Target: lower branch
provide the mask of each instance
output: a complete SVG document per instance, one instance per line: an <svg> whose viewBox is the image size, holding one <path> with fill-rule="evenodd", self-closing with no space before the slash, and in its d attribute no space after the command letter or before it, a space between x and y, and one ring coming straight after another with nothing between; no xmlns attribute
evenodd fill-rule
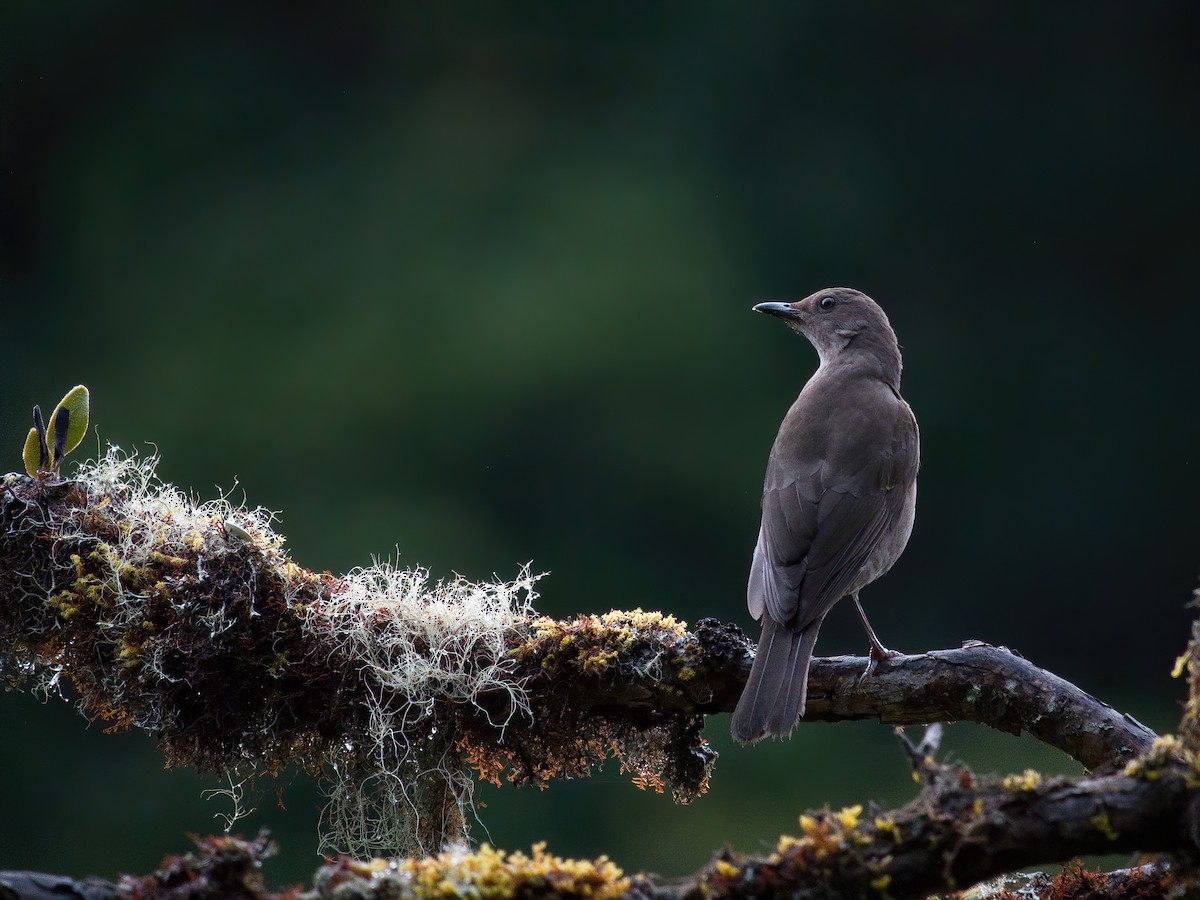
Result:
<svg viewBox="0 0 1200 900"><path fill-rule="evenodd" d="M1177 742L1163 741L1127 775L1044 779L1034 773L1004 778L977 778L965 770L925 762L919 770L928 781L918 797L900 810L864 812L862 806L801 815L799 835L781 837L770 856L752 857L724 850L692 878L665 884L650 875L627 875L608 859L572 860L552 856L539 844L531 854L501 852L486 846L471 854L462 848L419 859L333 860L319 869L309 892L274 894L265 889L259 867L270 851L264 837L252 843L229 837L199 838L197 852L168 859L154 876L121 879L119 894L147 900L184 897L195 900L228 896L352 900L411 898L588 898L654 900L703 900L786 896L797 898L889 897L897 900L962 889L1004 873L1086 854L1122 852L1171 853L1177 866L1148 866L1109 876L1075 870L1021 891L1025 897L1098 896L1165 897L1198 887L1193 866L1198 850L1200 798L1195 761ZM12 900L47 897L41 886L68 880L25 873L0 873L0 897ZM111 897L104 884L90 883L88 897ZM1068 880L1083 893L1065 893Z"/></svg>
<svg viewBox="0 0 1200 900"><path fill-rule="evenodd" d="M861 807L801 817L802 835L781 838L775 853L759 859L724 853L675 897L864 896L919 897L935 891L957 890L1011 871L1081 855L1126 852L1161 852L1195 860L1198 791L1193 767L1160 759L1154 768L1143 769L1136 775L1044 779L1034 772L1002 778L977 778L966 770L944 767L913 802L894 812L863 815Z"/></svg>

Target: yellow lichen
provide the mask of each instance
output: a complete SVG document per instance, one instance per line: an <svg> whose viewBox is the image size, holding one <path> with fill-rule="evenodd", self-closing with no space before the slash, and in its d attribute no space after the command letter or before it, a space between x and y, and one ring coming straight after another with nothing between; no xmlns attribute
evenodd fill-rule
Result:
<svg viewBox="0 0 1200 900"><path fill-rule="evenodd" d="M1088 819L1088 822L1110 841L1117 841L1118 835L1113 826L1106 811L1102 810Z"/></svg>
<svg viewBox="0 0 1200 900"><path fill-rule="evenodd" d="M609 650L586 655L582 664L582 671L586 674L593 675L598 674L607 669L610 662L616 659L618 655L618 651L614 650Z"/></svg>
<svg viewBox="0 0 1200 900"><path fill-rule="evenodd" d="M854 806L842 808L836 815L836 816L844 831L850 831L857 827L859 819L863 809L862 805L854 805Z"/></svg>
<svg viewBox="0 0 1200 900"><path fill-rule="evenodd" d="M630 881L619 868L606 857L590 860L563 859L547 853L545 842L533 846L530 856L520 852L506 854L484 843L475 854L454 848L431 858L407 859L394 863L394 870L387 861L363 874L377 881L398 877L411 882L414 895L419 898L450 898L465 897L494 900L533 891L543 892L548 889L559 896L574 896L611 900L620 897L629 889Z"/></svg>
<svg viewBox="0 0 1200 900"><path fill-rule="evenodd" d="M80 607L76 595L69 591L64 591L49 597L48 604L61 619L67 620L80 612Z"/></svg>
<svg viewBox="0 0 1200 900"><path fill-rule="evenodd" d="M887 816L877 816L874 822L877 831L881 834L891 837L896 844L900 843L902 839L900 830L893 817Z"/></svg>
<svg viewBox="0 0 1200 900"><path fill-rule="evenodd" d="M739 875L740 871L736 866L725 860L718 860L715 865L716 872L725 878L735 878Z"/></svg>
<svg viewBox="0 0 1200 900"><path fill-rule="evenodd" d="M1150 781L1157 780L1162 773L1162 768L1172 762L1181 762L1194 768L1200 767L1200 760L1195 753L1185 747L1180 739L1173 735L1164 735L1155 739L1149 751L1142 756L1128 763L1124 770L1124 775Z"/></svg>
<svg viewBox="0 0 1200 900"><path fill-rule="evenodd" d="M348 868L356 874L362 876L369 876L374 875L386 870L390 864L389 860L385 858L376 858L363 861L351 859L347 861Z"/></svg>
<svg viewBox="0 0 1200 900"><path fill-rule="evenodd" d="M1043 778L1040 773L1032 769L1027 769L1022 773L1005 776L1001 783L1005 790L1017 792L1029 792L1034 790L1042 784Z"/></svg>
<svg viewBox="0 0 1200 900"><path fill-rule="evenodd" d="M863 807L857 806L833 812L827 808L816 815L803 814L799 817L802 837L781 836L777 843L774 862L778 863L783 856L799 852L807 859L822 860L843 852L849 844L864 846L872 844L872 837L855 830Z"/></svg>
<svg viewBox="0 0 1200 900"><path fill-rule="evenodd" d="M1158 737L1153 741L1149 755L1165 758L1169 756L1185 753L1182 741L1176 736L1167 734Z"/></svg>

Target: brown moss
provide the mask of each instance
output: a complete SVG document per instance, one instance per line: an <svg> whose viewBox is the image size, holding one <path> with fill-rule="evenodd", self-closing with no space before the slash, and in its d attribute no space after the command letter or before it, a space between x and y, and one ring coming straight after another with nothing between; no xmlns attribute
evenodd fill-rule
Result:
<svg viewBox="0 0 1200 900"><path fill-rule="evenodd" d="M318 749L346 727L315 689L332 683L326 654L304 631L288 597L300 594L316 599L317 579L297 570L298 580L284 581L274 553L226 543L218 521L203 522L184 544L155 546L155 537L136 535L139 524L124 517L128 497L118 490L98 497L97 486L81 482L47 486L42 480L9 476L0 499L0 523L5 539L0 546L0 665L11 684L26 680L33 671L68 674L78 694L81 711L116 728L144 727L160 737L168 766L183 765L226 774L248 758L272 772L294 761L316 766Z"/></svg>
<svg viewBox="0 0 1200 900"><path fill-rule="evenodd" d="M1035 885L1023 887L1018 893L1006 890L996 896L1009 900L1020 898L1044 898L1048 900L1090 900L1102 897L1120 897L1126 900L1158 900L1180 895L1176 878L1158 866L1146 865L1106 873L1098 869L1089 870L1077 859L1064 866L1061 872Z"/></svg>
<svg viewBox="0 0 1200 900"><path fill-rule="evenodd" d="M478 719L463 718L458 748L483 777L498 784L502 775L512 782L544 785L552 778L585 777L593 767L613 758L638 788L661 792L670 783L676 802L688 802L705 791L716 756L702 736L703 716L691 704L702 648L696 636L671 615L638 609L557 620L542 617L515 634L510 656L521 665L513 677L527 681L532 704L530 714L511 720L505 728L503 743L497 743L490 728L480 728Z"/></svg>
<svg viewBox="0 0 1200 900"><path fill-rule="evenodd" d="M261 872L262 862L274 854L275 849L264 832L253 842L234 836L210 836L193 838L197 848L194 852L166 857L155 874L138 878L126 876L119 883L120 895L127 900L221 900L227 898L250 900L295 900L299 895L299 888L291 888L281 892L271 892L265 888Z"/></svg>

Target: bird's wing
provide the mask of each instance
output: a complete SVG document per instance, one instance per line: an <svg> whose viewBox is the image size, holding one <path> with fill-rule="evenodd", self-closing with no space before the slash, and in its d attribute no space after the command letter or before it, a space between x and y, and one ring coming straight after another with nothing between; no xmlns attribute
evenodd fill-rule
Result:
<svg viewBox="0 0 1200 900"><path fill-rule="evenodd" d="M851 590L855 580L884 537L901 516L908 487L915 478L918 452L915 422L906 407L883 447L869 448L856 461L837 472L825 460L770 460L763 497L762 520L748 587L748 604L753 615L760 619L765 610L774 620L798 630L827 614L834 604Z"/></svg>

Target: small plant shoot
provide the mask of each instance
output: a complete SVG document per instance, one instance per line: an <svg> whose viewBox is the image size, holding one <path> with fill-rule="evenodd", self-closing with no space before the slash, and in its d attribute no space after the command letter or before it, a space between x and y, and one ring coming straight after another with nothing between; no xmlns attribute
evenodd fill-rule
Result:
<svg viewBox="0 0 1200 900"><path fill-rule="evenodd" d="M40 407L35 405L33 409L34 425L28 433L23 450L23 461L26 472L32 477L58 472L64 457L80 444L88 429L90 410L90 396L87 386L78 385L73 388L59 401L50 417L48 427L42 415Z"/></svg>

